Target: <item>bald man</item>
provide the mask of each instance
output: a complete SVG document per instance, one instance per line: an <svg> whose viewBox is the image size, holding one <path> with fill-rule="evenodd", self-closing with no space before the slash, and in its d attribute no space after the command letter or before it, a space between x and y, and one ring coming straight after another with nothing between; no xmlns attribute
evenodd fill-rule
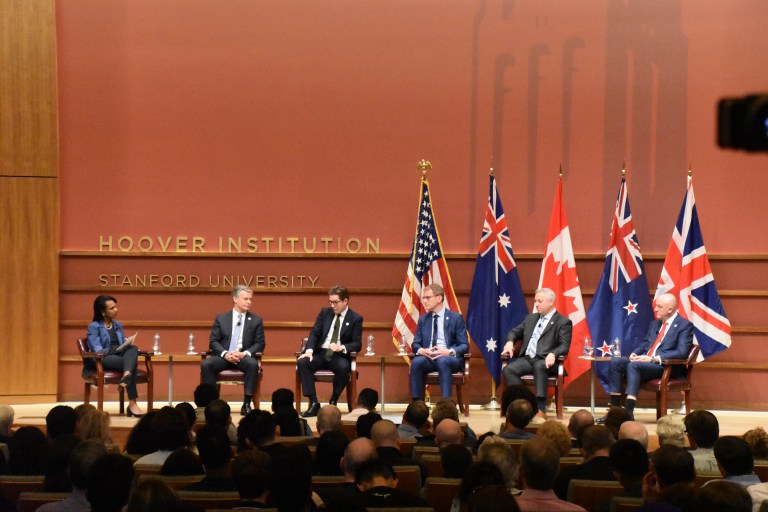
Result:
<svg viewBox="0 0 768 512"><path fill-rule="evenodd" d="M320 486L317 491L323 501L326 512L364 512L365 508L362 502L362 494L355 483L355 477L360 467L367 461L377 456L375 446L369 438L357 438L349 443L340 462L341 468L344 474L344 481L343 485L325 486Z"/></svg>
<svg viewBox="0 0 768 512"><path fill-rule="evenodd" d="M663 294L655 300L655 314L657 319L651 323L645 339L628 358L618 357L611 358L609 372L609 387L612 406L620 406L623 377L626 376L626 408L632 420L637 396L641 383L646 380L661 377L665 368L661 364L664 359L687 359L691 348L693 335L693 324L677 314L677 300L673 294ZM671 374L675 378L684 378L686 367L674 367Z"/></svg>
<svg viewBox="0 0 768 512"><path fill-rule="evenodd" d="M462 444L464 436L459 422L451 419L444 419L439 424L435 430L435 442L440 449L452 444Z"/></svg>
<svg viewBox="0 0 768 512"><path fill-rule="evenodd" d="M627 421L622 423L619 429L618 435L618 439L633 439L641 443L647 452L648 448L648 433L644 424L634 421Z"/></svg>
<svg viewBox="0 0 768 512"><path fill-rule="evenodd" d="M400 450L400 440L396 424L389 420L380 420L373 425L371 429L371 439L376 447L377 456L393 466L415 465L420 468L423 485L428 475L425 466L409 458L404 457Z"/></svg>

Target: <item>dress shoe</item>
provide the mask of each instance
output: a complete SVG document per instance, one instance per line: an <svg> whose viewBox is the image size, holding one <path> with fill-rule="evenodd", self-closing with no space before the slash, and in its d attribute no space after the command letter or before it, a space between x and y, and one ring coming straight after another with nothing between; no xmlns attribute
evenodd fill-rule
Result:
<svg viewBox="0 0 768 512"><path fill-rule="evenodd" d="M607 416L603 416L599 418L598 417L595 421L595 424L600 425L604 425L606 421Z"/></svg>
<svg viewBox="0 0 768 512"><path fill-rule="evenodd" d="M301 415L303 418L316 417L320 409L320 403L318 402L313 402L315 403L311 403L309 408L303 413Z"/></svg>
<svg viewBox="0 0 768 512"><path fill-rule="evenodd" d="M130 381L131 379L131 375L125 375L120 379L119 384L120 387L126 387Z"/></svg>
<svg viewBox="0 0 768 512"><path fill-rule="evenodd" d="M129 417L132 417L141 418L146 415L144 414L146 413L135 413L129 408L128 407L126 415Z"/></svg>
<svg viewBox="0 0 768 512"><path fill-rule="evenodd" d="M333 399L329 401L329 405L332 405L337 406L338 404L337 405L337 400L333 400Z"/></svg>
<svg viewBox="0 0 768 512"><path fill-rule="evenodd" d="M240 413L243 417L252 411L252 408L250 403L244 403L241 408Z"/></svg>

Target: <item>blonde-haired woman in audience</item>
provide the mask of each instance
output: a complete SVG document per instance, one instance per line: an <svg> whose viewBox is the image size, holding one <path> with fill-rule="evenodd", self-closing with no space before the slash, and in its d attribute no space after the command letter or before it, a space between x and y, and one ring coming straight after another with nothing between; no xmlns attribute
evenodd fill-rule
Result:
<svg viewBox="0 0 768 512"><path fill-rule="evenodd" d="M761 427L756 427L746 432L743 436L744 440L749 446L755 461L759 460L763 461L768 460L768 433Z"/></svg>
<svg viewBox="0 0 768 512"><path fill-rule="evenodd" d="M571 438L566 426L559 422L554 420L550 420L543 423L538 427L536 435L552 440L558 449L561 457L565 457L569 455L572 444Z"/></svg>
<svg viewBox="0 0 768 512"><path fill-rule="evenodd" d="M684 447L686 438L685 433L685 428L682 417L675 415L665 415L657 420L657 433L660 446L667 445L672 445Z"/></svg>
<svg viewBox="0 0 768 512"><path fill-rule="evenodd" d="M93 409L86 412L78 421L77 426L77 430L82 440L94 440L102 443L106 446L113 444L110 431L111 421L109 413L105 411L101 411L97 409Z"/></svg>

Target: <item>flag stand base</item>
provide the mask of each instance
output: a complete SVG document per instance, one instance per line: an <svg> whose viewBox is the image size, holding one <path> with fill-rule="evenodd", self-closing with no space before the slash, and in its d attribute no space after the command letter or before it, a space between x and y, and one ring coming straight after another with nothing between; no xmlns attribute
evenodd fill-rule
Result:
<svg viewBox="0 0 768 512"><path fill-rule="evenodd" d="M490 411L496 411L500 410L500 407L497 401L495 396L492 396L490 402L481 406L482 411L483 410Z"/></svg>

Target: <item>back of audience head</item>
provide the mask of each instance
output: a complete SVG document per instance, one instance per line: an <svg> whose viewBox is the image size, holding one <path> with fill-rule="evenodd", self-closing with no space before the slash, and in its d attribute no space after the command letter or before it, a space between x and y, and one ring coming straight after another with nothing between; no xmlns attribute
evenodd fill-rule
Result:
<svg viewBox="0 0 768 512"><path fill-rule="evenodd" d="M620 428L623 423L630 420L631 418L629 411L623 407L617 406L611 406L608 411L605 420L604 426L610 429L614 436L614 438L618 438L618 433Z"/></svg>
<svg viewBox="0 0 768 512"><path fill-rule="evenodd" d="M518 399L522 399L526 400L531 404L531 408L536 412L538 407L535 394L525 385L512 385L506 387L502 393L501 402L501 409L506 412L512 402Z"/></svg>
<svg viewBox="0 0 768 512"><path fill-rule="evenodd" d="M193 405L188 402L180 402L173 407L183 416L186 421L189 430L193 429L195 425L197 420L195 408Z"/></svg>
<svg viewBox="0 0 768 512"><path fill-rule="evenodd" d="M754 468L754 459L749 446L743 439L735 436L722 436L714 443L714 454L719 468L724 476L730 476L751 475Z"/></svg>
<svg viewBox="0 0 768 512"><path fill-rule="evenodd" d="M212 401L220 398L219 390L216 385L208 383L201 383L195 388L194 395L194 401L197 408L204 408Z"/></svg>
<svg viewBox="0 0 768 512"><path fill-rule="evenodd" d="M370 412L375 411L378 403L379 395L377 391L373 389L369 388L363 388L360 392L357 398L357 404L358 406L367 410Z"/></svg>
<svg viewBox="0 0 768 512"><path fill-rule="evenodd" d="M619 429L618 439L633 439L641 443L647 451L648 445L648 433L646 427L642 423L635 421L628 421L623 423Z"/></svg>
<svg viewBox="0 0 768 512"><path fill-rule="evenodd" d="M46 467L42 490L45 492L70 492L73 488L68 473L68 469L70 456L75 447L82 443L80 438L73 434L71 435L59 435L52 441L50 451L49 461Z"/></svg>
<svg viewBox="0 0 768 512"><path fill-rule="evenodd" d="M694 481L696 475L693 456L686 450L681 447L673 445L663 445L659 449L655 450L651 458L652 464L652 469L656 476L658 484L661 488L678 483L689 483Z"/></svg>
<svg viewBox="0 0 768 512"><path fill-rule="evenodd" d="M278 457L272 459L272 471L267 485L270 491L275 507L282 512L293 512L306 509L311 498L312 493L311 484L311 462L308 450L305 445L289 447Z"/></svg>
<svg viewBox="0 0 768 512"><path fill-rule="evenodd" d="M77 447L75 447L70 455L68 470L68 475L73 487L85 491L88 486L89 478L91 469L97 460L107 454L106 448L103 444L93 440L81 442Z"/></svg>
<svg viewBox="0 0 768 512"><path fill-rule="evenodd" d="M184 509L180 500L175 492L167 483L157 479L147 479L139 483L130 495L125 511L128 512L180 512Z"/></svg>
<svg viewBox="0 0 768 512"><path fill-rule="evenodd" d="M144 416L140 418L131 430L127 439L125 449L126 453L133 455L145 455L153 452L158 449L152 434L151 424L158 410L151 410L146 412Z"/></svg>
<svg viewBox="0 0 768 512"><path fill-rule="evenodd" d="M58 436L63 434L70 435L74 434L77 426L77 414L72 407L65 405L57 405L50 410L46 416L46 425L48 437L54 439Z"/></svg>
<svg viewBox="0 0 768 512"><path fill-rule="evenodd" d="M321 407L318 413L316 425L317 431L321 434L328 431L337 430L341 430L342 423L341 418L341 410L335 405L328 404L322 407Z"/></svg>
<svg viewBox="0 0 768 512"><path fill-rule="evenodd" d="M399 437L396 425L391 421L382 419L373 424L370 437L371 439L377 447L383 446L390 447L399 447Z"/></svg>
<svg viewBox="0 0 768 512"><path fill-rule="evenodd" d="M232 478L242 500L258 500L265 503L268 492L267 483L271 469L271 459L269 455L262 451L258 450L248 450L236 456L232 464Z"/></svg>
<svg viewBox="0 0 768 512"><path fill-rule="evenodd" d="M459 418L457 404L452 398L443 398L435 403L434 407L431 414L433 430L436 430L440 422L445 419L452 419L458 422Z"/></svg>
<svg viewBox="0 0 768 512"><path fill-rule="evenodd" d="M215 426L226 430L231 422L231 408L226 401L219 399L214 399L205 408L204 413L205 417L205 421L207 425Z"/></svg>
<svg viewBox="0 0 768 512"><path fill-rule="evenodd" d="M160 475L171 476L200 475L205 473L202 461L198 455L189 448L183 447L173 451L165 461L162 466L160 471Z"/></svg>
<svg viewBox="0 0 768 512"><path fill-rule="evenodd" d="M574 440L580 443L581 436L586 428L595 424L594 416L586 409L577 410L570 418L567 429Z"/></svg>
<svg viewBox="0 0 768 512"><path fill-rule="evenodd" d="M423 428L427 423L429 419L429 409L424 401L420 400L418 401L413 401L407 405L404 415L404 422L418 429Z"/></svg>
<svg viewBox="0 0 768 512"><path fill-rule="evenodd" d="M121 455L108 453L98 458L93 464L89 476L86 495L91 507L91 512L118 512L126 505L134 476L133 460Z"/></svg>
<svg viewBox="0 0 768 512"><path fill-rule="evenodd" d="M357 438L349 443L345 449L343 458L341 462L344 474L347 480L354 480L361 465L369 459L377 457L377 453L373 442L367 438Z"/></svg>
<svg viewBox="0 0 768 512"><path fill-rule="evenodd" d="M112 442L110 433L111 419L108 412L95 409L84 414L78 422L78 427L79 437L83 440L93 439L109 445Z"/></svg>
<svg viewBox="0 0 768 512"><path fill-rule="evenodd" d="M506 422L518 429L523 429L528 425L534 416L536 409L532 408L529 402L524 399L517 399L510 404L506 411Z"/></svg>
<svg viewBox="0 0 768 512"><path fill-rule="evenodd" d="M484 486L477 489L471 496L467 505L467 512L518 512L520 509L514 497L506 486L496 485Z"/></svg>
<svg viewBox="0 0 768 512"><path fill-rule="evenodd" d="M464 436L460 423L458 421L447 418L442 420L435 429L435 443L440 449L452 444L462 444Z"/></svg>
<svg viewBox="0 0 768 512"><path fill-rule="evenodd" d="M197 446L201 461L207 473L212 470L225 468L229 463L232 457L232 451L226 431L216 426L205 425L197 431Z"/></svg>
<svg viewBox="0 0 768 512"><path fill-rule="evenodd" d="M293 407L294 405L295 396L293 391L287 388L278 388L272 393L271 398L271 408L272 412L276 412L279 409L283 407Z"/></svg>
<svg viewBox="0 0 768 512"><path fill-rule="evenodd" d="M0 404L0 436L11 436L11 428L13 424L15 415L14 409L10 406L6 404Z"/></svg>
<svg viewBox="0 0 768 512"><path fill-rule="evenodd" d="M275 411L274 416L277 430L276 433L282 437L293 436L301 436L304 434L301 422L297 412L293 407L286 407L284 406Z"/></svg>
<svg viewBox="0 0 768 512"><path fill-rule="evenodd" d="M82 437L79 432L80 428L80 422L87 414L98 409L92 404L88 403L89 404L83 403L78 405L74 408L76 415L77 420L76 431L79 437Z"/></svg>
<svg viewBox="0 0 768 512"><path fill-rule="evenodd" d="M43 475L48 464L50 453L50 445L45 435L39 428L32 426L24 426L17 429L11 438L8 443L9 459L7 466L7 473L11 475Z"/></svg>
<svg viewBox="0 0 768 512"><path fill-rule="evenodd" d="M363 463L359 468L355 477L355 483L362 492L375 487L383 486L393 488L397 487L397 478L393 468L389 463L379 458L371 458Z"/></svg>
<svg viewBox="0 0 768 512"><path fill-rule="evenodd" d="M255 447L263 446L274 442L276 425L273 415L266 411L255 409L242 418L237 428L238 438L238 450L243 451Z"/></svg>
<svg viewBox="0 0 768 512"><path fill-rule="evenodd" d="M722 480L716 480L710 482L697 491L695 503L695 510L698 512L750 512L753 510L752 499L746 488L734 482Z"/></svg>
<svg viewBox="0 0 768 512"><path fill-rule="evenodd" d="M517 458L511 446L504 439L499 436L494 436L486 438L478 448L477 458L478 462L490 462L498 467L505 479L505 483L510 489L514 487L518 476Z"/></svg>
<svg viewBox="0 0 768 512"><path fill-rule="evenodd" d="M719 435L719 424L717 419L711 412L704 410L696 410L685 416L684 422L686 433L693 448L712 448Z"/></svg>
<svg viewBox="0 0 768 512"><path fill-rule="evenodd" d="M742 438L747 442L752 452L754 460L764 460L768 459L768 433L761 427L757 427L746 431Z"/></svg>
<svg viewBox="0 0 768 512"><path fill-rule="evenodd" d="M586 458L592 456L598 452L607 452L612 444L615 442L615 437L609 428L601 425L594 425L586 429L582 436L581 450L585 455Z"/></svg>
<svg viewBox="0 0 768 512"><path fill-rule="evenodd" d="M648 455L646 450L641 443L633 439L620 439L611 445L609 452L609 456L611 468L617 479L621 482L636 482L642 480L643 476L648 472L649 464Z"/></svg>
<svg viewBox="0 0 768 512"><path fill-rule="evenodd" d="M542 438L534 437L521 446L519 455L520 463L520 471L525 487L538 490L551 490L559 470L560 455L555 445L551 440Z"/></svg>
<svg viewBox="0 0 768 512"><path fill-rule="evenodd" d="M344 455L345 450L349 443L347 437L340 431L327 431L320 435L316 449L314 462L315 464L315 474L320 475L328 476L343 475L340 463Z"/></svg>
<svg viewBox="0 0 768 512"><path fill-rule="evenodd" d="M473 460L471 452L464 446L455 444L446 446L440 450L440 456L443 469L443 477L448 478L462 478L468 467L472 464Z"/></svg>
<svg viewBox="0 0 768 512"><path fill-rule="evenodd" d="M674 415L665 415L657 420L657 434L660 446L667 445L673 445L683 447L685 444L685 427L681 417Z"/></svg>
<svg viewBox="0 0 768 512"><path fill-rule="evenodd" d="M475 490L483 486L496 485L500 485L505 486L505 479L500 469L495 464L485 461L478 461L470 466L465 473L460 484L458 494L459 500L462 506L466 506Z"/></svg>
<svg viewBox="0 0 768 512"><path fill-rule="evenodd" d="M152 419L151 426L152 437L156 445L158 450L167 451L172 451L180 447L190 446L190 438L186 420L177 410L170 406L163 406Z"/></svg>
<svg viewBox="0 0 768 512"><path fill-rule="evenodd" d="M561 456L564 457L569 455L572 445L571 439L568 430L560 421L551 420L540 424L536 431L537 436L552 440L555 444Z"/></svg>
<svg viewBox="0 0 768 512"><path fill-rule="evenodd" d="M382 420L381 415L375 412L369 412L358 417L356 421L356 431L357 437L364 437L371 438L371 429L375 423Z"/></svg>

